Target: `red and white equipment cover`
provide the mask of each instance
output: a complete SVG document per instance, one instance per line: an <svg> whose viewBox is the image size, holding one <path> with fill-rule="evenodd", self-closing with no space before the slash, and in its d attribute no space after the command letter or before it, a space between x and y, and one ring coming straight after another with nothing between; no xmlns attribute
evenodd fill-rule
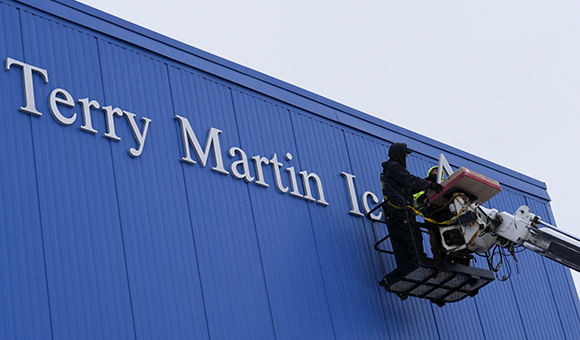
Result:
<svg viewBox="0 0 580 340"><path fill-rule="evenodd" d="M443 189L439 194L431 190L427 193L430 202L436 205L444 205L450 198L447 193L455 191L459 191L476 196L477 198L476 202L481 205L497 194L502 190L498 181L492 179L471 170L461 167L450 176L441 182Z"/></svg>

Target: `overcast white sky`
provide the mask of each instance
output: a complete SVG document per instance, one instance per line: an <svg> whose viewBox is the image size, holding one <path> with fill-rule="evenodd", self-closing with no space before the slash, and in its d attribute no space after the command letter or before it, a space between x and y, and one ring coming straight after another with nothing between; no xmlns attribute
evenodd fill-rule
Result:
<svg viewBox="0 0 580 340"><path fill-rule="evenodd" d="M580 188L579 146L580 139L580 1L519 0L515 1L389 1L300 0L288 1L258 0L160 0L82 0L88 5L211 53L282 80L540 180L547 184L557 225L564 230L580 237L580 224L577 217ZM580 288L580 274L572 271L575 280Z"/></svg>

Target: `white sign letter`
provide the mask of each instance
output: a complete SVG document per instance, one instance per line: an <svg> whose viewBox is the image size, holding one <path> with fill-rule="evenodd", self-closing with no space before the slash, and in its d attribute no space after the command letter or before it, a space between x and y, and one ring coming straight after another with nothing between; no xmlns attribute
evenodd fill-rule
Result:
<svg viewBox="0 0 580 340"><path fill-rule="evenodd" d="M138 146L138 149L130 148L128 152L131 157L138 157L142 153L145 140L148 130L149 124L151 121L151 119L144 117L140 119L144 122L143 126L143 130L141 133L135 121L135 117L136 115L132 113L127 111L123 111L125 115L126 119L130 125L133 134Z"/></svg>
<svg viewBox="0 0 580 340"><path fill-rule="evenodd" d="M288 188L283 186L281 179L280 172L280 168L283 164L278 161L276 153L274 153L271 160L270 161L271 166L272 164L273 173L276 187L279 192L285 194L288 190Z"/></svg>
<svg viewBox="0 0 580 340"><path fill-rule="evenodd" d="M201 150L201 146L198 141L196 136L187 118L176 115L173 117L178 120L181 126L182 138L185 156L181 158L181 161L191 164L195 164L196 163L191 157L189 146L193 146L198 159L203 167L206 165L210 150L213 145L213 151L215 166L210 170L226 175L230 174L224 168L222 159L221 150L219 139L219 135L222 131L212 127L208 133L204 151Z"/></svg>
<svg viewBox="0 0 580 340"><path fill-rule="evenodd" d="M22 68L22 72L23 86L25 101L25 106L19 108L20 111L36 116L42 116L42 114L36 110L35 103L33 81L32 72L35 72L41 75L43 79L45 84L48 83L47 71L43 69L18 61L11 58L6 58L5 63L5 70L8 71L13 64L17 66Z"/></svg>
<svg viewBox="0 0 580 340"><path fill-rule="evenodd" d="M373 203L374 204L380 203L379 202L379 200L375 194L369 191L367 191L363 194L362 199L363 208L365 212L366 215L371 209L369 208L368 201L368 197L370 196ZM376 215L371 215L372 218L380 220L382 217L382 213L380 209L378 209L379 213Z"/></svg>
<svg viewBox="0 0 580 340"><path fill-rule="evenodd" d="M290 191L289 195L296 197L302 198L303 196L299 191L298 189L296 177L294 167L289 167L284 170L289 174L290 185L291 187L291 193ZM291 161L293 157L292 156L289 152L287 153L286 153L285 157L287 161Z"/></svg>
<svg viewBox="0 0 580 340"><path fill-rule="evenodd" d="M123 111L118 108L112 109L112 106L108 106L101 109L105 114L106 120L106 126L107 132L102 136L115 141L119 141L122 139L116 135L115 130L114 119L114 115L121 117L123 116Z"/></svg>
<svg viewBox="0 0 580 340"><path fill-rule="evenodd" d="M97 101L93 100L89 101L88 97L83 99L79 99L77 102L81 104L82 113L83 121L83 125L78 128L82 131L88 132L92 134L96 134L97 132L92 126L92 121L90 113L90 108L96 109L100 109L100 105Z"/></svg>
<svg viewBox="0 0 580 340"><path fill-rule="evenodd" d="M64 117L60 112L58 108L57 104L61 104L67 107L71 108L75 106L74 100L70 94L64 89L57 88L50 93L49 100L49 106L51 114L56 121L60 124L66 126L71 125L76 120L77 114L75 113L69 118ZM63 98L56 97L60 94Z"/></svg>
<svg viewBox="0 0 580 340"><path fill-rule="evenodd" d="M354 185L354 180L355 176L347 173L345 172L341 172L341 174L345 179L348 194L351 206L351 211L350 209L349 214L355 215L358 216L364 216L360 211L357 197Z"/></svg>
<svg viewBox="0 0 580 340"><path fill-rule="evenodd" d="M244 151L240 148L236 147L233 147L228 150L228 157L233 158L236 152L240 155L240 160L233 162L230 166L230 171L233 177L237 179L243 179L248 183L254 180L254 177L250 176L249 167L247 156ZM240 173L236 167L241 164L243 173Z"/></svg>
<svg viewBox="0 0 580 340"><path fill-rule="evenodd" d="M302 177L303 187L305 193L303 198L310 201L315 201L312 195L310 186L309 179L313 179L316 185L318 195L319 199L315 202L322 205L327 206L330 204L325 201L322 185L319 176L314 173L308 174L309 173L306 171L299 172L299 174Z"/></svg>
<svg viewBox="0 0 580 340"><path fill-rule="evenodd" d="M255 184L258 185L265 187L269 187L269 185L264 181L264 177L263 173L262 164L268 165L269 164L269 160L265 157L261 157L258 155L251 158L254 162L255 166L256 178Z"/></svg>

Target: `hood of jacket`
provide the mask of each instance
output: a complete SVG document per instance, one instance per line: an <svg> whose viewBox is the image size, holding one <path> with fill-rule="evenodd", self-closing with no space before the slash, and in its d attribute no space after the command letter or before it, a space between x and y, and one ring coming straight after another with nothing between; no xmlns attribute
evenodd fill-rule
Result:
<svg viewBox="0 0 580 340"><path fill-rule="evenodd" d="M389 154L388 152L389 159L390 159L396 162L405 168L406 168L407 146L405 143L394 143L389 149Z"/></svg>

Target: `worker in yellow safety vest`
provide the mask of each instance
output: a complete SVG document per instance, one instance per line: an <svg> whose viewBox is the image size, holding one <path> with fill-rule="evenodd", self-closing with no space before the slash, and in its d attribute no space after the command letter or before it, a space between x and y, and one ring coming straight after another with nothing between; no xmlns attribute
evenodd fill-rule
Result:
<svg viewBox="0 0 580 340"><path fill-rule="evenodd" d="M430 228L429 231L429 237L431 248L433 255L433 259L440 259L440 255L439 252L441 248L437 240L438 235L436 231ZM415 206L419 211L423 211L428 203L428 198L424 190L413 195L414 199ZM427 176L425 179L433 183L437 182L439 171L438 166L432 166L428 171ZM424 223L429 223L428 221Z"/></svg>
<svg viewBox="0 0 580 340"><path fill-rule="evenodd" d="M413 195L415 206L420 210L421 210L426 202L427 198L425 191L421 191ZM438 170L438 166L434 166L429 169L429 170L425 179L433 183L437 183Z"/></svg>

